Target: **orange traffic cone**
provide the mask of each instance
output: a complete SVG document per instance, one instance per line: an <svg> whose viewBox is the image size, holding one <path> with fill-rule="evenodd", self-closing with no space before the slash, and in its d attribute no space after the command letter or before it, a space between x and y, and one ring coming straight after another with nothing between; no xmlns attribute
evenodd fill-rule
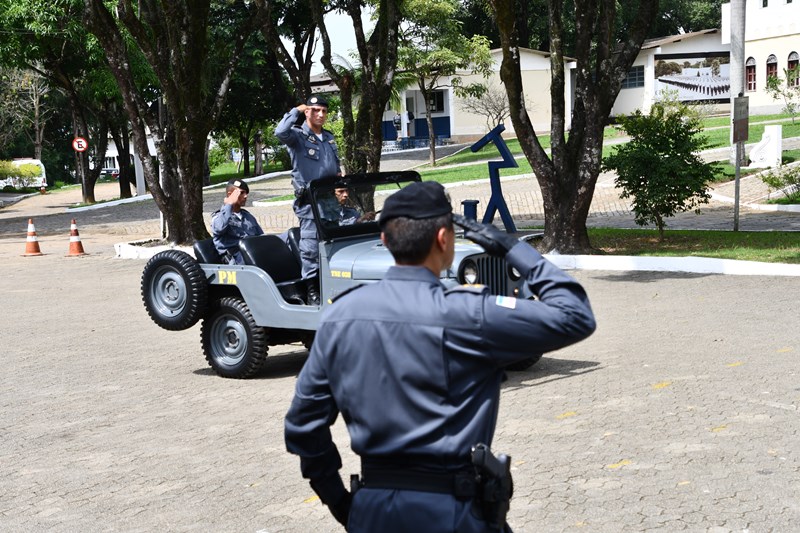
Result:
<svg viewBox="0 0 800 533"><path fill-rule="evenodd" d="M75 256L86 255L82 245L77 227L76 220L72 219L71 223L70 232L70 237L69 250L67 256Z"/></svg>
<svg viewBox="0 0 800 533"><path fill-rule="evenodd" d="M28 223L25 253L22 255L27 256L36 256L43 255L40 249L34 224L32 219L29 219Z"/></svg>

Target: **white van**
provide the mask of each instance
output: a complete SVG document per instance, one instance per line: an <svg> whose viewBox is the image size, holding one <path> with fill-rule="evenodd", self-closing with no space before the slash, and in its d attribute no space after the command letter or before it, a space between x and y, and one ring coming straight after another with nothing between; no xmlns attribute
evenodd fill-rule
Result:
<svg viewBox="0 0 800 533"><path fill-rule="evenodd" d="M24 178L22 177L11 176L4 179L0 179L0 189L6 186L11 186L17 188L22 188L26 187L37 188L46 187L47 185L45 168L41 161L37 159L21 158L15 159L10 162L13 166L19 167L23 165L33 165L41 169L38 176Z"/></svg>

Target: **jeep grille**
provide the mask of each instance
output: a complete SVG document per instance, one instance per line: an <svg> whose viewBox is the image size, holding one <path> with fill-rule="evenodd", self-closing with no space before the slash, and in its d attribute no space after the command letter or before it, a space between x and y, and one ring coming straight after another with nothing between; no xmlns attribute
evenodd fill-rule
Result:
<svg viewBox="0 0 800 533"><path fill-rule="evenodd" d="M489 287L491 294L500 295L508 295L508 280L506 261L500 258L489 256L476 257L480 283Z"/></svg>

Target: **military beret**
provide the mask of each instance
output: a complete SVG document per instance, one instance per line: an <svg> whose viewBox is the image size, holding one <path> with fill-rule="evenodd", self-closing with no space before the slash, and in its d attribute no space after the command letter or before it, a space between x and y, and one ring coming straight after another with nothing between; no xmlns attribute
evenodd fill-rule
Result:
<svg viewBox="0 0 800 533"><path fill-rule="evenodd" d="M328 102L324 98L320 96L312 95L307 99L306 104L308 106L328 107Z"/></svg>
<svg viewBox="0 0 800 533"><path fill-rule="evenodd" d="M422 219L431 218L447 214L452 212L452 207L443 187L440 183L432 181L412 183L388 197L380 214L380 223L382 227L389 219L401 217L416 219Z"/></svg>
<svg viewBox="0 0 800 533"><path fill-rule="evenodd" d="M244 191L245 192L249 193L249 187L247 183L239 179L232 179L228 181L227 186L230 187L235 187L240 189Z"/></svg>

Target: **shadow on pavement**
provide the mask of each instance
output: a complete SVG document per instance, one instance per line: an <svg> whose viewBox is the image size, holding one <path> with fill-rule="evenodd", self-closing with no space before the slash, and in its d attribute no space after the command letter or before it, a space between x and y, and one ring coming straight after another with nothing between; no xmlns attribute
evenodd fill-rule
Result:
<svg viewBox="0 0 800 533"><path fill-rule="evenodd" d="M577 377L601 369L600 363L596 361L561 359L543 357L537 364L527 370L515 372L508 372L508 379L503 385L503 389L511 389L537 386L566 378Z"/></svg>
<svg viewBox="0 0 800 533"><path fill-rule="evenodd" d="M255 375L248 379L254 380L265 379L278 379L295 376L300 372L308 356L308 351L303 348L298 347L297 351L273 355L268 355L263 368ZM193 373L197 375L214 377L220 379L214 371L209 367L195 369Z"/></svg>
<svg viewBox="0 0 800 533"><path fill-rule="evenodd" d="M651 283L663 280L674 279L696 279L710 276L714 274L704 273L674 272L634 271L626 271L617 273L594 276L600 280L614 282L626 282Z"/></svg>

